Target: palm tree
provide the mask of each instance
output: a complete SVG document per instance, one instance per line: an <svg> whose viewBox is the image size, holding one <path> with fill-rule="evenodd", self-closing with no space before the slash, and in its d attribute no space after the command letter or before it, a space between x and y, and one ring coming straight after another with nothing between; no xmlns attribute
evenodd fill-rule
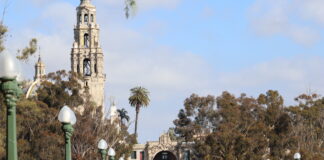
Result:
<svg viewBox="0 0 324 160"><path fill-rule="evenodd" d="M120 123L121 127L123 123L124 125L123 120L126 120L128 122L130 118L128 115L128 112L123 108L121 109L117 109L118 115L120 119L121 125Z"/></svg>
<svg viewBox="0 0 324 160"><path fill-rule="evenodd" d="M147 107L149 104L150 100L148 94L149 96L149 91L146 89L142 87L136 87L131 89L130 88L131 94L131 96L129 98L129 102L132 107L135 107L136 114L135 125L135 134L137 137L137 132L138 116L141 107Z"/></svg>

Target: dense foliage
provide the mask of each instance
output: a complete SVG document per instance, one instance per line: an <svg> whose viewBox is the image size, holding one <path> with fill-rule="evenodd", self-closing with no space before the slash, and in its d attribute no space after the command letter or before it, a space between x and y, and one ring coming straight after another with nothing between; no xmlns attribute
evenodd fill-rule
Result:
<svg viewBox="0 0 324 160"><path fill-rule="evenodd" d="M244 94L238 97L224 91L220 97L211 96L201 97L195 94L186 99L184 103L184 109L181 109L176 120L174 120L176 136L182 146L185 144L190 147L193 152L193 158L205 160L230 160L234 159L247 160L252 160L269 159L273 160L286 159L292 159L295 152L300 151L304 159L324 159L324 148L323 144L324 136L324 98L315 94L311 95L304 94L296 98L298 105L292 106L284 106L284 101L281 95L276 91L269 90L266 94L261 94L258 98L248 97Z"/></svg>
<svg viewBox="0 0 324 160"><path fill-rule="evenodd" d="M77 116L77 122L74 126L75 130L72 137L72 147L73 159L79 160L98 159L99 155L97 147L97 143L101 138L106 139L110 146L115 147L118 157L122 154L128 155L131 152L135 137L127 133L127 128L124 124L120 127L116 124L111 124L110 120L102 118L101 108L94 107L93 103L81 97L89 97L86 92L82 92L79 88L78 77L65 71L56 71L58 72L48 74L46 79L38 88L36 92L38 96L30 99L24 99L23 95L17 106L17 127L18 149L18 155L20 159L33 160L41 160L62 159L64 156L64 138L60 122L56 119L61 106L68 105L74 109ZM5 127L1 127L0 132L0 159L5 159ZM3 102L3 96L0 95L1 114L0 119L1 126L6 126L5 108ZM82 114L77 111L80 106L84 109Z"/></svg>

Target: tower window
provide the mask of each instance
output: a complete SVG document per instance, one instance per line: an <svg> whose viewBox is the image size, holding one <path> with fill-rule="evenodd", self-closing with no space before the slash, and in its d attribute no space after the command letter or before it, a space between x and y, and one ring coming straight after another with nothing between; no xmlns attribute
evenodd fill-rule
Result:
<svg viewBox="0 0 324 160"><path fill-rule="evenodd" d="M95 64L94 67L95 73L98 73L97 66L97 64Z"/></svg>
<svg viewBox="0 0 324 160"><path fill-rule="evenodd" d="M78 18L79 23L82 23L82 15L80 14L79 13Z"/></svg>
<svg viewBox="0 0 324 160"><path fill-rule="evenodd" d="M92 13L91 16L91 22L94 22L94 17Z"/></svg>
<svg viewBox="0 0 324 160"><path fill-rule="evenodd" d="M77 68L77 73L80 73L80 67L78 63Z"/></svg>
<svg viewBox="0 0 324 160"><path fill-rule="evenodd" d="M88 14L85 14L84 17L84 22L87 23L88 23Z"/></svg>
<svg viewBox="0 0 324 160"><path fill-rule="evenodd" d="M84 44L85 48L89 48L89 36L86 32L84 35Z"/></svg>
<svg viewBox="0 0 324 160"><path fill-rule="evenodd" d="M84 76L91 76L91 63L90 59L86 58L86 60L85 58L83 62L84 66L83 70L84 72Z"/></svg>

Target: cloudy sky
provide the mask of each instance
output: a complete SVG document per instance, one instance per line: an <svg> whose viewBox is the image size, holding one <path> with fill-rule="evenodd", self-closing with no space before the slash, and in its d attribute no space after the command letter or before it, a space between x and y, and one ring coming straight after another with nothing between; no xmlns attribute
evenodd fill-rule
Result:
<svg viewBox="0 0 324 160"><path fill-rule="evenodd" d="M278 90L286 99L286 105L293 104L293 98L302 93L311 91L324 95L324 47L323 43L324 27L324 0L225 0L138 0L137 10L130 19L126 19L123 12L124 4L123 0L91 0L97 7L97 15L101 30L101 44L104 50L105 60L105 69L107 76L106 88L107 106L109 106L109 97L114 96L119 108L126 108L133 119L135 110L130 107L127 100L130 94L129 89L138 85L146 87L150 92L151 102L150 106L141 110L139 128L139 141L157 140L160 134L173 126L172 122L176 117L179 109L183 107L183 100L194 92L203 95L219 95L226 90L237 95L243 92L251 96L256 96L270 89ZM9 26L9 36L7 40L8 50L12 52L27 45L29 39L36 37L39 41L42 55L48 73L60 69L70 69L70 52L73 41L73 29L76 19L75 7L79 4L79 0L7 0L9 4L5 17L5 24ZM31 79L33 75L33 69L34 59L24 65L25 78ZM0 8L4 8L5 0L0 0ZM129 130L133 132L133 125Z"/></svg>

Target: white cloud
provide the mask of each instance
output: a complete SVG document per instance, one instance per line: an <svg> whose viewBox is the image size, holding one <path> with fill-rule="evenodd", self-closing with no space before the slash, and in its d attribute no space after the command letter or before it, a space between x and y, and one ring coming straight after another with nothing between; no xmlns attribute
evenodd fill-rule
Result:
<svg viewBox="0 0 324 160"><path fill-rule="evenodd" d="M138 7L141 8L147 9L152 8L175 8L179 3L180 5L181 0L138 0L137 3L138 3Z"/></svg>
<svg viewBox="0 0 324 160"><path fill-rule="evenodd" d="M267 34L275 34L282 31L286 29L287 25L288 18L287 15L288 8L284 6L286 6L286 0L277 0L273 1L263 0L258 0L251 8L249 15L252 21L252 26L257 32L257 33L269 35Z"/></svg>
<svg viewBox="0 0 324 160"><path fill-rule="evenodd" d="M303 16L303 18L315 21L317 23L324 25L324 9L323 11L324 5L324 1L322 0L296 0L297 11Z"/></svg>
<svg viewBox="0 0 324 160"><path fill-rule="evenodd" d="M222 90L228 90L238 94L244 92L248 93L253 95L263 93L267 90L272 89L279 90L285 98L289 105L293 102L293 98L297 96L302 93L305 93L310 86L311 89L315 88L318 93L324 93L324 71L320 68L324 68L324 59L321 57L310 57L306 55L301 55L290 58L285 58L273 60L251 66L235 72L222 74L219 77L216 82L217 83L224 87Z"/></svg>
<svg viewBox="0 0 324 160"><path fill-rule="evenodd" d="M39 45L41 48L40 52L41 52L42 59L46 65L46 73L56 71L62 69L70 69L70 62L69 58L70 54L70 49L72 45L70 45L70 41L65 37L58 34L58 35L53 34L49 35L43 34L38 32L34 30L24 30L19 32L12 34L13 39L8 41L8 48L11 52L15 52L16 50L21 49L27 46L30 39L33 38L37 38ZM24 69L25 78L29 79L33 79L34 70L33 66L38 56L39 52L38 52L25 64L23 65Z"/></svg>
<svg viewBox="0 0 324 160"><path fill-rule="evenodd" d="M153 39L154 35L146 36L138 32L121 27L115 27L109 24L103 23L101 31L102 45L105 51L106 65L106 69L108 80L108 88L115 90L123 86L127 86L127 88L123 95L128 96L129 88L139 85L144 85L154 92L158 93L160 99L177 94L192 90L198 90L202 85L206 85L212 71L203 59L195 54L176 50L176 49L158 45Z"/></svg>
<svg viewBox="0 0 324 160"><path fill-rule="evenodd" d="M295 26L291 26L289 30L288 32L287 30L287 36L291 37L294 41L300 44L306 45L307 46L311 46L311 45L316 43L317 42L321 39L319 32L311 28L307 27Z"/></svg>
<svg viewBox="0 0 324 160"><path fill-rule="evenodd" d="M307 20L312 20L317 22L321 22L323 18L321 16L324 12L318 8L324 5L324 1L314 0L309 0L305 1L301 0L296 1L284 0L257 0L252 6L249 11L249 17L251 21L251 26L256 33L260 35L270 36L275 35L283 35L291 39L297 43L302 45L309 46L315 44L321 38L318 30L312 26L306 24ZM302 23L298 22L301 21Z"/></svg>
<svg viewBox="0 0 324 160"><path fill-rule="evenodd" d="M76 7L66 2L58 2L50 5L45 8L44 11L41 16L41 20L45 22L45 23L49 23L51 26L47 28L53 28L56 30L65 31L70 31L74 28L72 28L75 23L76 16L75 9Z"/></svg>
<svg viewBox="0 0 324 160"><path fill-rule="evenodd" d="M204 7L201 13L201 15L202 17L207 19L213 17L215 14L215 10L213 8L209 7L205 7L205 9Z"/></svg>
<svg viewBox="0 0 324 160"><path fill-rule="evenodd" d="M56 0L31 0L32 3L38 6L40 6L48 4L53 2Z"/></svg>
<svg viewBox="0 0 324 160"><path fill-rule="evenodd" d="M180 4L181 0L136 0L138 10L144 10L158 8L174 8L178 5ZM119 6L123 6L125 1L126 0L98 0L99 3L102 3L110 5Z"/></svg>
<svg viewBox="0 0 324 160"><path fill-rule="evenodd" d="M47 72L52 72L61 69L69 69L70 67L69 62L70 50L72 45L73 39L73 27L74 15L75 7L65 2L58 2L51 5L43 7L44 9L41 15L37 19L33 19L32 23L26 24L26 27L22 30L10 33L11 37L8 41L8 48L11 52L15 52L15 50L21 49L28 45L29 40L32 38L37 38L41 51L42 58L46 65ZM26 78L32 79L34 69L33 67L34 58L30 60L25 66Z"/></svg>

